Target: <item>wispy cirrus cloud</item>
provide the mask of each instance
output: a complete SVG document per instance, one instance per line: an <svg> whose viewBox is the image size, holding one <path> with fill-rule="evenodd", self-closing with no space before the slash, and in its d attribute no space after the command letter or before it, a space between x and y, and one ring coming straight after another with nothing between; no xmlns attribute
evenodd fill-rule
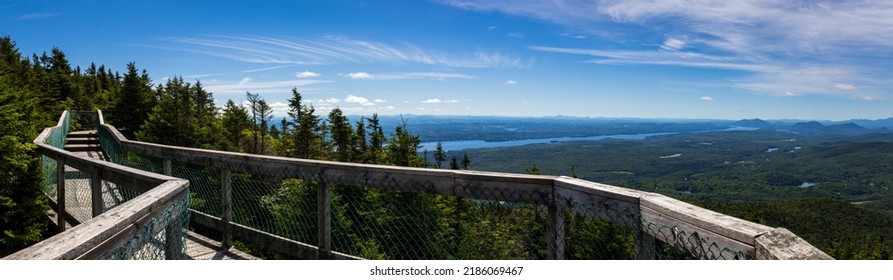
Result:
<svg viewBox="0 0 893 280"><path fill-rule="evenodd" d="M261 68L251 69L233 72L210 73L202 74L185 75L184 77L189 78L204 78L218 76L236 74L243 73L253 73L274 70L279 69L287 67L291 67L291 65L281 65L277 66L267 67Z"/></svg>
<svg viewBox="0 0 893 280"><path fill-rule="evenodd" d="M888 69L893 69L893 35L893 2L886 1L854 1L832 2L798 1L734 1L712 0L694 2L682 0L566 0L532 1L510 0L440 0L445 4L468 10L502 13L554 22L600 38L605 42L627 42L590 48L551 46L531 46L534 50L594 57L584 63L660 65L736 70L750 72L749 76L732 81L736 87L779 96L799 96L813 94L836 95L863 100L882 100L893 86L893 76ZM652 33L644 36L637 32L624 32L631 29ZM653 41L653 37L664 37L662 41ZM838 84L852 85L841 88Z"/></svg>
<svg viewBox="0 0 893 280"><path fill-rule="evenodd" d="M332 81L322 80L314 80L308 79L281 81L269 81L257 82L248 76L238 81L231 81L217 80L203 81L205 89L216 94L244 94L245 92L260 93L276 93L289 92L292 88L297 87L318 84L329 83Z"/></svg>
<svg viewBox="0 0 893 280"><path fill-rule="evenodd" d="M430 79L437 80L460 79L473 79L476 77L459 73L445 72L418 72L396 73L375 73L375 74L364 72L356 72L354 73L348 73L346 76L352 79L359 80L394 80L417 79Z"/></svg>
<svg viewBox="0 0 893 280"><path fill-rule="evenodd" d="M40 13L35 13L20 15L17 19L21 21L34 20L42 19L54 17L62 15L62 13L44 13L38 12Z"/></svg>
<svg viewBox="0 0 893 280"><path fill-rule="evenodd" d="M495 52L472 50L458 53L426 50L410 43L392 44L374 41L359 40L343 36L331 35L312 40L251 36L238 36L216 35L200 37L176 37L162 39L167 43L163 46L140 45L146 47L194 53L224 58L242 62L308 65L314 65L344 63L411 63L460 68L526 68L533 62Z"/></svg>
<svg viewBox="0 0 893 280"><path fill-rule="evenodd" d="M446 100L442 100L439 98L431 98L423 101L420 103L426 104L430 104L449 103L459 103L462 101L455 99Z"/></svg>

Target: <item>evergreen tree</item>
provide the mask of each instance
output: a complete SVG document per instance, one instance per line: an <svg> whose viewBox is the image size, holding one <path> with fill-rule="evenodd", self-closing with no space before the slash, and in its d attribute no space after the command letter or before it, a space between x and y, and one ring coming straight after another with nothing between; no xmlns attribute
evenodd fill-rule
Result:
<svg viewBox="0 0 893 280"><path fill-rule="evenodd" d="M195 104L194 115L195 122L194 131L196 135L196 147L201 148L219 150L223 150L227 145L226 140L221 133L224 129L219 117L218 109L214 103L213 94L205 90L200 81L196 81L195 85L190 88L191 98Z"/></svg>
<svg viewBox="0 0 893 280"><path fill-rule="evenodd" d="M414 167L421 167L423 160L418 154L418 150L420 143L419 136L410 134L407 129L407 122L404 120L401 124L397 126L388 143L387 148L389 163L397 166Z"/></svg>
<svg viewBox="0 0 893 280"><path fill-rule="evenodd" d="M232 100L228 100L223 109L223 114L221 118L222 125L224 129L225 137L231 145L230 151L239 151L237 152L247 151L247 147L243 146L247 144L247 142L243 135L243 132L251 128L252 125L245 107L235 104Z"/></svg>
<svg viewBox="0 0 893 280"><path fill-rule="evenodd" d="M374 113L372 117L367 119L368 120L367 129L370 132L368 152L367 158L369 163L383 163L385 158L384 153L384 144L387 142L379 119L377 113Z"/></svg>
<svg viewBox="0 0 893 280"><path fill-rule="evenodd" d="M257 124L258 114L258 103L260 100L260 96L257 94L253 94L249 92L246 92L246 98L248 102L248 109L250 112L251 120L252 124L251 128L253 140L251 146L250 153L259 153L259 145L260 143L259 138L260 134L259 127Z"/></svg>
<svg viewBox="0 0 893 280"><path fill-rule="evenodd" d="M151 110L148 100L154 96L152 92L151 82L145 69L140 75L134 61L127 64L127 72L124 76L119 99L117 101L114 108L113 121L116 127L126 130L137 130L145 123ZM102 74L102 69L98 72Z"/></svg>
<svg viewBox="0 0 893 280"><path fill-rule="evenodd" d="M301 103L302 98L301 93L294 89L292 91L293 97L288 100L289 106L289 110L288 114L293 118L294 127L292 131L291 146L293 149L292 157L310 159L315 158L318 153L318 147L323 139L319 135L320 129L325 127L320 124L319 118L314 114L315 110L312 106L308 106Z"/></svg>
<svg viewBox="0 0 893 280"><path fill-rule="evenodd" d="M0 69L0 257L9 254L39 241L43 230L44 211L47 207L45 197L41 188L42 176L37 158L31 153L35 146L31 142L37 135L36 125L40 125L36 110L37 100L31 92L20 87L12 86L14 78L6 74L9 69Z"/></svg>
<svg viewBox="0 0 893 280"><path fill-rule="evenodd" d="M446 159L447 155L442 146L442 142L438 142L436 145L435 151L434 153L435 165L437 169L441 169L442 168L442 164Z"/></svg>
<svg viewBox="0 0 893 280"><path fill-rule="evenodd" d="M460 170L460 167L458 162L456 158L457 157L452 157L450 161L450 169L453 170Z"/></svg>
<svg viewBox="0 0 893 280"><path fill-rule="evenodd" d="M346 162L351 160L352 153L351 145L353 133L353 129L349 122L340 109L337 107L330 111L329 118L329 126L335 150L336 160Z"/></svg>
<svg viewBox="0 0 893 280"><path fill-rule="evenodd" d="M463 157L461 161L461 166L463 170L468 170L471 162L467 154L468 153L463 153Z"/></svg>
<svg viewBox="0 0 893 280"><path fill-rule="evenodd" d="M272 117L272 109L265 100L261 99L256 102L256 110L258 119L255 120L258 126L258 129L260 133L260 143L259 150L256 152L259 154L267 154L268 150L268 144L267 137L269 133L269 128Z"/></svg>
<svg viewBox="0 0 893 280"><path fill-rule="evenodd" d="M369 161L367 155L367 139L364 118L360 118L356 123L355 129L355 133L353 139L353 152L356 157L356 161L362 163L368 163Z"/></svg>
<svg viewBox="0 0 893 280"><path fill-rule="evenodd" d="M193 96L190 91L190 84L183 82L182 78L174 77L176 78L169 79L165 85L159 85L156 89L156 94L159 98L148 119L137 133L136 135L139 140L154 143L188 147L195 147L197 137L195 131L194 126L195 120L194 115L195 107Z"/></svg>

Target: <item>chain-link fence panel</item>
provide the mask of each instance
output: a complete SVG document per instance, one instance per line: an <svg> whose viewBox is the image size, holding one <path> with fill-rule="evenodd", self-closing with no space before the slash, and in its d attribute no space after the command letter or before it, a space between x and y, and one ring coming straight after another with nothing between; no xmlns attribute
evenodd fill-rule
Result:
<svg viewBox="0 0 893 280"><path fill-rule="evenodd" d="M70 166L65 166L64 178L65 190L65 210L75 219L80 223L92 218L92 203L91 176L87 173L76 169Z"/></svg>
<svg viewBox="0 0 893 280"><path fill-rule="evenodd" d="M185 194L182 198L172 203L150 219L146 224L142 226L136 236L128 241L111 255L111 259L122 260L179 260L186 259L185 245L189 223L189 196Z"/></svg>
<svg viewBox="0 0 893 280"><path fill-rule="evenodd" d="M651 252L656 259L696 259L719 260L743 260L752 258L753 257L740 250L736 250L724 242L710 239L703 236L697 231L687 231L679 229L676 225L670 225L642 220L642 228L646 234L653 237L657 242L652 243Z"/></svg>

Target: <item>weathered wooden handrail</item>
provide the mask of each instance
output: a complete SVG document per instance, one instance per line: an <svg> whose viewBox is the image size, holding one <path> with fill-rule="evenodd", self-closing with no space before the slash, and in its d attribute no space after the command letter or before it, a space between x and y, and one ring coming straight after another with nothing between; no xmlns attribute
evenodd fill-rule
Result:
<svg viewBox="0 0 893 280"><path fill-rule="evenodd" d="M548 206L549 220L547 225L549 258L561 259L564 251L564 211L572 211L636 229L636 257L640 259L654 258L653 245L656 239L686 251L702 244L686 244L684 238L696 237L698 243L702 240L724 244L726 250L744 253L733 257L753 259L831 259L828 255L783 228L773 228L729 216L685 203L659 194L621 188L567 177L413 168L299 159L187 148L126 140L114 127L106 126L113 134L122 150L165 160L167 171L171 160L226 170L221 173L242 172L286 178L298 178L321 181L320 186L331 184L351 184L394 191L421 192L483 200L492 200L492 194L498 192L511 193L498 201L540 204ZM231 208L224 206L221 218L193 211L193 222L222 232L226 239L235 236L244 240L266 244L268 248L292 256L306 258L351 258L331 251L331 225L329 201L331 197L325 187L319 187L318 224L318 247L290 240L241 225L231 223ZM573 207L568 207L570 202L587 204L602 209L624 209L637 220L631 225L629 218L585 212ZM223 201L231 197L229 188L221 187ZM701 252L692 255L702 258L708 258ZM378 182L392 182L385 186ZM419 182L424 182L422 191ZM229 182L225 177L220 181Z"/></svg>
<svg viewBox="0 0 893 280"><path fill-rule="evenodd" d="M67 123L70 112L64 111L57 126L44 129L34 142L37 146L37 153L57 160L57 194L56 203L61 233L41 242L5 257L4 259L81 259L108 258L111 254L143 231L148 229L153 235L163 229L145 228L153 222L153 218L176 203L181 203L189 193L188 189L189 181L118 165L104 161L80 157L72 153L46 143L51 134L59 130L67 130ZM65 231L65 216L70 216L65 209L65 169L66 165L91 175L91 193L93 218ZM121 186L125 186L142 194L107 211L102 213L102 199L100 186L103 180ZM184 244L173 244L176 250L182 251ZM179 229L172 225L167 229L168 234ZM174 238L168 238L166 242L179 242ZM177 257L168 251L169 257ZM63 140L67 131L62 134Z"/></svg>

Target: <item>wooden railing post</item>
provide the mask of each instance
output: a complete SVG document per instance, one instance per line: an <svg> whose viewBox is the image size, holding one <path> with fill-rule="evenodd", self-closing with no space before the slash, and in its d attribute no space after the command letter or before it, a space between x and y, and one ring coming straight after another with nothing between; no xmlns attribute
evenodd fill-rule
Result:
<svg viewBox="0 0 893 280"><path fill-rule="evenodd" d="M99 168L93 168L91 175L91 191L92 213L92 217L96 217L100 215L103 211L104 203L102 193L102 170Z"/></svg>
<svg viewBox="0 0 893 280"><path fill-rule="evenodd" d="M66 213L65 206L66 202L65 197L65 159L62 157L57 157L57 166L56 170L57 176L57 216L58 230L60 233L66 231L66 223L65 219Z"/></svg>
<svg viewBox="0 0 893 280"><path fill-rule="evenodd" d="M332 193L329 185L324 182L320 182L317 190L318 198L318 250L317 259L330 259L332 251L331 226L331 203Z"/></svg>
<svg viewBox="0 0 893 280"><path fill-rule="evenodd" d="M232 232L232 204L231 169L221 169L221 199L222 231L223 236L222 245L224 248L228 248L232 246L233 233Z"/></svg>
<svg viewBox="0 0 893 280"><path fill-rule="evenodd" d="M165 229L165 260L181 260L186 259L185 242L186 229L183 227L189 222L184 220L184 214L188 214L188 203L173 202L172 206L177 206L172 209L172 217ZM188 196L187 193L181 200L185 200Z"/></svg>
<svg viewBox="0 0 893 280"><path fill-rule="evenodd" d="M163 159L163 174L168 176L172 176L171 159Z"/></svg>
<svg viewBox="0 0 893 280"><path fill-rule="evenodd" d="M634 242L635 258L637 260L652 260L656 259L656 255L655 246L656 239L645 231L648 230L642 225L642 221L640 221L639 229L635 236Z"/></svg>
<svg viewBox="0 0 893 280"><path fill-rule="evenodd" d="M555 260L559 260L564 259L565 243L565 213L566 206L564 202L557 198L553 198L548 207L547 239L548 253L548 259Z"/></svg>

